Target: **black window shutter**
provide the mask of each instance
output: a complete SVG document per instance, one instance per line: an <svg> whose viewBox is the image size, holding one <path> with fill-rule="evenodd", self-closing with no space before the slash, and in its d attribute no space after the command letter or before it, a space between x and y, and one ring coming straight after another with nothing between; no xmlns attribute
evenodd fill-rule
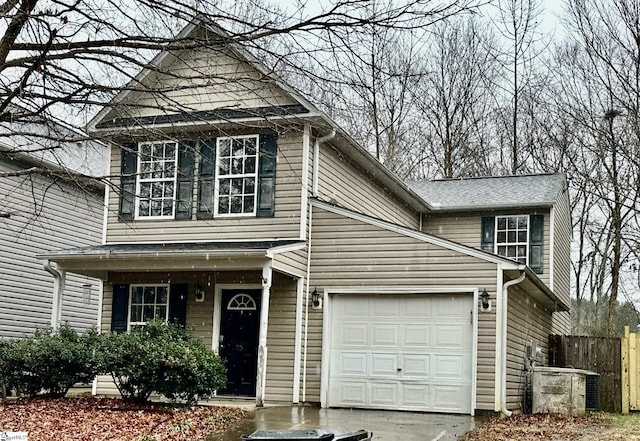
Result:
<svg viewBox="0 0 640 441"><path fill-rule="evenodd" d="M120 183L119 220L124 221L133 220L135 215L135 192L136 188L137 156L137 143L126 143L121 146L121 170Z"/></svg>
<svg viewBox="0 0 640 441"><path fill-rule="evenodd" d="M111 324L111 331L115 333L127 332L128 317L129 293L129 285L125 284L123 285L113 285L112 311Z"/></svg>
<svg viewBox="0 0 640 441"><path fill-rule="evenodd" d="M258 186L257 210L256 213L257 217L273 217L275 212L275 189L277 146L277 135L265 134L267 135L260 135L259 155Z"/></svg>
<svg viewBox="0 0 640 441"><path fill-rule="evenodd" d="M194 155L195 149L195 141L188 141L180 144L178 151L178 170L176 196L176 206L175 219L191 219L192 214L193 196L194 167L195 163Z"/></svg>
<svg viewBox="0 0 640 441"><path fill-rule="evenodd" d="M205 141L201 141L200 146L200 156L198 174L198 199L196 215L198 219L208 219L213 218L214 212L214 196L215 176L216 138Z"/></svg>
<svg viewBox="0 0 640 441"><path fill-rule="evenodd" d="M188 284L170 284L169 309L169 322L177 324L182 327L186 327L186 313L188 290Z"/></svg>
<svg viewBox="0 0 640 441"><path fill-rule="evenodd" d="M530 220L529 254L529 266L536 274L543 274L543 243L544 221L544 215L531 215Z"/></svg>
<svg viewBox="0 0 640 441"><path fill-rule="evenodd" d="M495 217L491 216L482 217L481 226L482 229L481 234L481 249L487 252L494 253L494 246L495 224Z"/></svg>

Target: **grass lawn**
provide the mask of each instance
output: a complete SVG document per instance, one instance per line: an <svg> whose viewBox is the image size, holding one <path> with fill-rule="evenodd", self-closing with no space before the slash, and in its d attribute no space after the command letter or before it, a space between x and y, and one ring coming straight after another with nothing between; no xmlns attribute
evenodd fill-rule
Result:
<svg viewBox="0 0 640 441"><path fill-rule="evenodd" d="M510 417L487 420L474 430L460 437L458 441L601 441L640 441L640 414L619 415L595 412L582 417L569 417L548 414L526 415L515 415Z"/></svg>

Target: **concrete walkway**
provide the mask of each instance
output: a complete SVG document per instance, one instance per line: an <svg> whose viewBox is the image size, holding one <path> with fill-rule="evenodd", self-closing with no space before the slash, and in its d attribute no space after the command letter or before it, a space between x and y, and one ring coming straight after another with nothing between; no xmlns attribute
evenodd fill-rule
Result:
<svg viewBox="0 0 640 441"><path fill-rule="evenodd" d="M262 408L252 411L252 415L240 424L221 435L210 437L207 441L240 441L242 435L249 435L257 430L321 429L345 430L352 431L364 429L373 433L373 440L384 441L454 441L461 435L475 427L474 417L466 415L456 415L387 411L343 409L325 409L307 406L277 406Z"/></svg>

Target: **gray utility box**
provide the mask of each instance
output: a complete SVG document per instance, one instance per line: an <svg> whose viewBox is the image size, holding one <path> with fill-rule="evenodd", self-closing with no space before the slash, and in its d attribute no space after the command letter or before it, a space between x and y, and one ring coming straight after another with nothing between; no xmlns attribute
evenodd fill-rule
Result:
<svg viewBox="0 0 640 441"><path fill-rule="evenodd" d="M571 416L585 415L586 411L585 407L586 387L586 378L589 371L569 368L547 367L534 367L532 378L532 413L556 413Z"/></svg>

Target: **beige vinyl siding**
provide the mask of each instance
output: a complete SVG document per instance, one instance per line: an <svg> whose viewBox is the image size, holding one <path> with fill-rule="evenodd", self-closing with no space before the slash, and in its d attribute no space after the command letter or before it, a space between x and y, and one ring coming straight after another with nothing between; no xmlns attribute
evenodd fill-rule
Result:
<svg viewBox="0 0 640 441"><path fill-rule="evenodd" d="M225 108L238 110L251 108L297 104L293 98L247 62L234 55L230 50L213 47L173 52L167 55L158 72L152 72L142 81L144 89L129 93L121 105L107 115L106 120L124 116L139 117L181 112L202 111Z"/></svg>
<svg viewBox="0 0 640 441"><path fill-rule="evenodd" d="M328 202L333 200L340 206L387 221L415 229L419 227L419 215L413 210L401 203L388 189L384 188L381 184L350 161L348 157L336 150L328 144L322 144L320 152L318 191L320 199Z"/></svg>
<svg viewBox="0 0 640 441"><path fill-rule="evenodd" d="M522 291L516 284L509 289L508 305L507 362L507 409L514 411L521 411L525 383L526 379L524 370L527 344L534 341L546 359L548 359L548 336L552 330L552 312L547 310Z"/></svg>
<svg viewBox="0 0 640 441"><path fill-rule="evenodd" d="M275 255L273 261L273 268L276 270L280 270L286 273L302 276L306 276L307 262L307 250L303 249Z"/></svg>
<svg viewBox="0 0 640 441"><path fill-rule="evenodd" d="M275 213L273 218L243 217L227 217L202 220L195 220L195 204L192 220L136 220L122 223L118 219L119 194L115 191L110 192L107 238L107 243L151 242L234 241L252 239L256 240L286 238L298 238L300 234L302 155L302 137L300 133L291 132L278 138L278 152L275 191ZM112 149L111 162L111 173L117 177L120 173L120 148L114 145ZM194 185L194 205L197 200L197 181Z"/></svg>
<svg viewBox="0 0 640 441"><path fill-rule="evenodd" d="M481 245L481 221L484 213L477 213L439 214L435 213L424 217L423 231L427 233L460 243L475 248L480 249ZM537 210L529 211L496 211L489 214L492 216L498 216L520 214L530 214L528 215L540 214L544 216L543 249L544 254L543 267L543 273L537 275L545 284L549 284L549 278L550 224L550 210Z"/></svg>
<svg viewBox="0 0 640 441"><path fill-rule="evenodd" d="M265 392L266 400L270 402L286 402L291 403L293 399L293 390L294 380L293 373L295 353L294 352L296 327L297 283L295 279L285 275L274 273L270 298L269 319L267 338L268 355L267 360L266 388Z"/></svg>
<svg viewBox="0 0 640 441"><path fill-rule="evenodd" d="M113 293L113 284L121 284L185 283L189 285L187 301L187 310L186 325L197 337L201 338L206 347L212 348L213 319L215 284L229 285L261 284L261 271L244 271L222 272L124 273L111 273L109 282L104 283L103 313L101 329L103 333L110 331ZM269 321L267 339L268 353L266 401L282 401L293 402L293 380L295 325L296 318L297 284L296 280L289 276L274 272L270 298ZM99 378L98 387L99 395L118 395L110 377ZM205 290L205 300L201 303L195 302L194 287L199 283Z"/></svg>
<svg viewBox="0 0 640 441"><path fill-rule="evenodd" d="M319 292L333 288L371 288L371 293L387 288L426 289L431 288L443 293L452 288L468 289L470 293L474 290L486 288L491 292L496 285L496 265L450 250L314 207L313 212L313 227L311 237L311 267L310 286L317 288ZM495 312L479 314L478 345L478 367L477 408L489 410L494 409ZM320 376L322 337L322 310L309 310L308 347L306 373L306 401L314 402L320 400Z"/></svg>
<svg viewBox="0 0 640 441"><path fill-rule="evenodd" d="M54 277L43 269L43 262L35 255L52 251L100 244L102 237L103 199L102 191L80 188L61 180L52 181L40 175L30 174L21 176L11 176L0 178L0 193L2 197L1 213L7 213L10 217L0 219L0 306L0 337L20 337L50 325L51 319ZM62 305L62 319L80 332L97 325L99 281L74 274L67 274ZM0 160L0 171L10 173L31 166L17 162ZM84 298L84 284L90 285L88 298Z"/></svg>
<svg viewBox="0 0 640 441"><path fill-rule="evenodd" d="M571 257L572 223L568 196L566 190L559 193L557 202L554 209L555 227L554 234L555 238L554 245L554 253L553 290L567 305L571 304L570 297L572 268ZM571 325L570 312L554 313L554 326L553 333L558 334L567 335L571 333Z"/></svg>

